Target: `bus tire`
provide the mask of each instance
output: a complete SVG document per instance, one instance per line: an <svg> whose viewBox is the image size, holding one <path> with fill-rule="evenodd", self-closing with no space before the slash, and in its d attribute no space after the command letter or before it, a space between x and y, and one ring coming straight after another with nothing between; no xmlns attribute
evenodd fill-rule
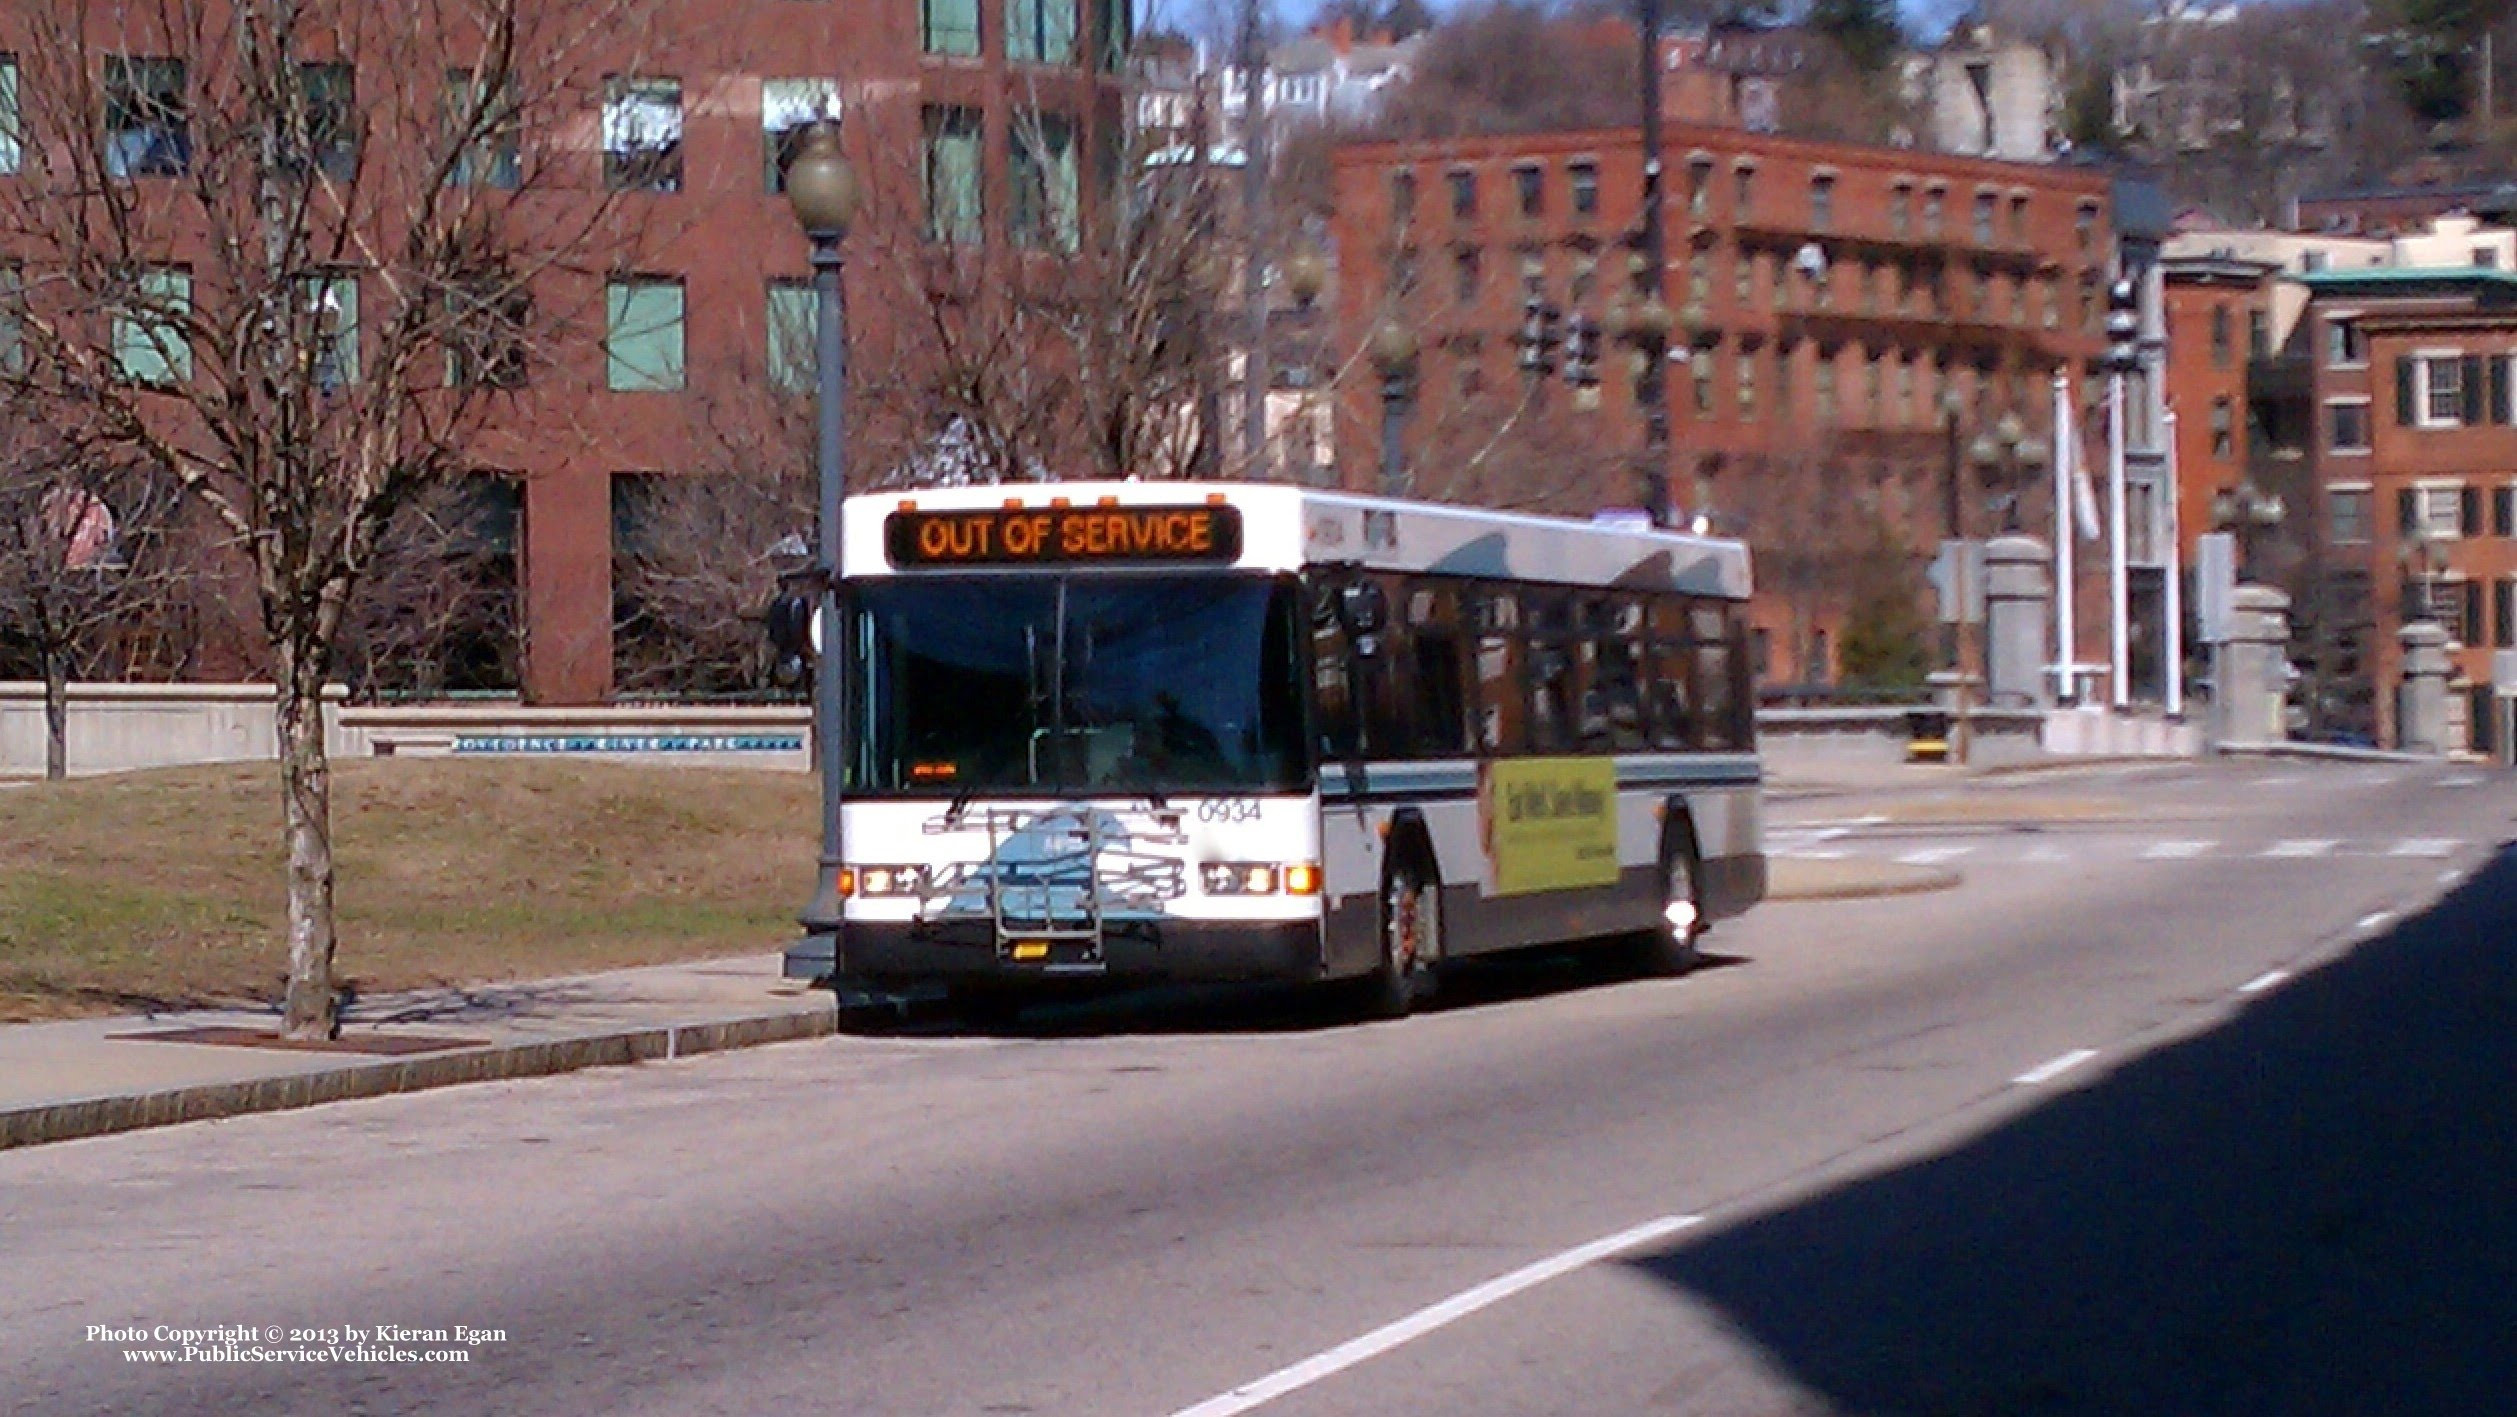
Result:
<svg viewBox="0 0 2517 1417"><path fill-rule="evenodd" d="M1684 974L1699 962L1697 943L1704 929L1701 860L1691 832L1682 825L1664 851L1661 869L1661 910L1653 928L1640 938L1637 959L1641 972L1657 978Z"/></svg>
<svg viewBox="0 0 2517 1417"><path fill-rule="evenodd" d="M1366 981L1365 1010L1373 1018L1392 1019L1406 1016L1433 996L1443 943L1440 883L1415 855L1394 853L1385 870L1380 896L1380 960Z"/></svg>

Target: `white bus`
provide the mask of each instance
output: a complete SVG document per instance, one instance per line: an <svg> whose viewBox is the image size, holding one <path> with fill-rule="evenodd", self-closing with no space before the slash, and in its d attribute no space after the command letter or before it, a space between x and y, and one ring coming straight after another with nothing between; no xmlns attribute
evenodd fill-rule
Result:
<svg viewBox="0 0 2517 1417"><path fill-rule="evenodd" d="M1269 485L1126 482L977 487L851 498L843 550L846 716L843 907L788 955L787 972L897 992L933 988L984 1001L1057 980L1353 980L1371 1012L1399 1015L1419 1003L1446 961L1544 943L1617 937L1657 971L1684 969L1703 927L1760 900L1766 883L1743 620L1751 573L1745 547L1728 540Z"/></svg>

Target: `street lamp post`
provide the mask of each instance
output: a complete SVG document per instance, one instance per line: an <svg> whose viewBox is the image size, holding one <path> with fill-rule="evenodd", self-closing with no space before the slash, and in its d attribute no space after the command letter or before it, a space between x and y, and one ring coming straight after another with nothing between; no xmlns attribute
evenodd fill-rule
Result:
<svg viewBox="0 0 2517 1417"><path fill-rule="evenodd" d="M1662 103L1659 41L1661 26L1661 0L1639 0L1639 75L1643 177L1639 231L1645 279L1643 293L1648 303L1665 305L1667 256L1663 202ZM1639 389L1645 428L1644 468L1639 487L1653 526L1672 524L1669 477L1670 433L1666 363L1656 350Z"/></svg>
<svg viewBox="0 0 2517 1417"><path fill-rule="evenodd" d="M842 284L843 242L861 202L857 176L842 151L838 121L820 119L807 126L784 176L789 203L808 241L817 294L816 364L818 506L816 564L821 639L816 656L814 719L822 792L822 827L816 891L801 920L808 931L828 929L834 937L834 958L849 883L844 880L841 803L846 745L842 701L842 632L839 603L844 485L845 310Z"/></svg>
<svg viewBox="0 0 2517 1417"><path fill-rule="evenodd" d="M1371 357L1381 377L1382 418L1381 425L1380 478L1382 495L1398 497L1407 489L1404 462L1404 425L1416 370L1418 347L1415 335L1394 317L1384 322L1372 337Z"/></svg>
<svg viewBox="0 0 2517 1417"><path fill-rule="evenodd" d="M1316 250L1305 245L1288 260L1284 269L1288 288L1295 301L1298 349L1292 359L1304 400L1295 417L1310 419L1314 384L1313 371L1317 362L1316 333L1319 300L1327 285L1328 271L1326 262ZM1317 484L1322 480L1323 467L1317 443L1309 437L1296 438L1294 445L1308 450L1306 463L1299 472L1306 483Z"/></svg>

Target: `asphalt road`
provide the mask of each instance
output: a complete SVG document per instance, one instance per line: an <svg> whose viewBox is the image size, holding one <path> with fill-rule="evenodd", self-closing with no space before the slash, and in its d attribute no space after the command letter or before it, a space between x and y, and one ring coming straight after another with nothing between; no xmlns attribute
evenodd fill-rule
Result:
<svg viewBox="0 0 2517 1417"><path fill-rule="evenodd" d="M2470 769L2256 763L2111 771L1983 786L1957 811L1881 798L1780 803L1769 826L1798 850L1945 855L1967 884L1935 895L1769 906L1711 936L1712 966L1679 981L1622 981L1574 961L1542 960L1468 980L1441 1010L1398 1024L1343 1026L1298 999L1042 1014L1025 1037L857 1036L659 1065L351 1103L0 1154L0 1408L33 1411L1116 1413L2463 1413L2508 1410L2517 1382L2517 1029L2515 779ZM489 1342L397 1341L407 1351L461 1346L468 1363L138 1362L89 1327L497 1329ZM2057 814L2072 793L2113 810Z"/></svg>

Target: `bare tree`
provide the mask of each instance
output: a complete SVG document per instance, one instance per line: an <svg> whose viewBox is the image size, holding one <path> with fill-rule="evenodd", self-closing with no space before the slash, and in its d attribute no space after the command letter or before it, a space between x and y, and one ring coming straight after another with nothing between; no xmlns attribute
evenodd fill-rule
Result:
<svg viewBox="0 0 2517 1417"><path fill-rule="evenodd" d="M1856 604L1883 582L1897 583L1900 565L1911 556L1907 520L1913 504L1910 483L1917 470L1852 459L1834 438L1819 437L1767 454L1729 478L1723 490L1725 517L1749 542L1756 565L1759 591L1779 598L1789 616L1789 660L1797 677L1809 679L1820 666L1814 636L1819 627L1840 623Z"/></svg>
<svg viewBox="0 0 2517 1417"><path fill-rule="evenodd" d="M20 57L25 169L0 195L0 241L23 265L26 362L8 381L24 392L88 411L86 438L174 479L246 558L276 693L287 859L287 1035L320 1038L337 1030L330 777L319 709L353 599L397 511L421 486L475 469L503 429L525 426L516 396L638 236L610 195L588 137L606 102L605 75L636 70L634 45L654 19L643 0L417 0L381 6L349 0L142 0L109 11L64 0L15 9L5 39ZM605 164L679 164L677 131L647 133L605 153Z"/></svg>
<svg viewBox="0 0 2517 1417"><path fill-rule="evenodd" d="M134 624L152 614L184 580L166 542L176 513L172 484L145 465L105 458L47 436L42 421L22 412L0 431L0 662L23 655L44 685L47 778L58 781L67 774L68 686L73 677L96 676L120 658Z"/></svg>

